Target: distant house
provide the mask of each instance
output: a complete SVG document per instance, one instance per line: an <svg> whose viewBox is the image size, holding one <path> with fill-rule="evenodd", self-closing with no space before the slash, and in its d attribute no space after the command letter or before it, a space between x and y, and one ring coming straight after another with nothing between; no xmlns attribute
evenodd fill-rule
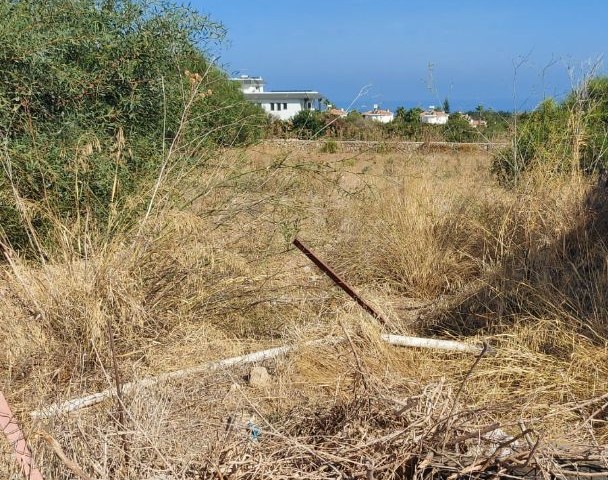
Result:
<svg viewBox="0 0 608 480"><path fill-rule="evenodd" d="M440 125L446 124L449 118L449 114L442 111L434 110L436 109L432 106L427 110L420 114L420 119L421 123L429 124Z"/></svg>
<svg viewBox="0 0 608 480"><path fill-rule="evenodd" d="M262 77L258 76L256 77L252 77L245 75L243 75L237 78L232 78L231 80L238 82L242 91L244 94L264 92L264 87L265 83Z"/></svg>
<svg viewBox="0 0 608 480"><path fill-rule="evenodd" d="M345 110L340 108L340 109L336 108L329 104L326 113L329 115L336 117L345 118L348 114L349 113Z"/></svg>
<svg viewBox="0 0 608 480"><path fill-rule="evenodd" d="M483 127L487 127L487 121L479 119L473 119L470 115L462 113L459 114L468 122L471 127L476 128Z"/></svg>
<svg viewBox="0 0 608 480"><path fill-rule="evenodd" d="M244 75L231 80L238 82L244 95L247 100L258 105L262 108L269 114L276 118L283 120L289 120L302 110L315 110L320 109L320 102L323 97L319 92L310 90L265 91L264 88L265 83L262 77L252 77Z"/></svg>
<svg viewBox="0 0 608 480"><path fill-rule="evenodd" d="M369 119L383 123L388 123L394 120L394 114L389 110L383 110L378 107L378 105L374 105L373 110L366 112L361 113L364 119Z"/></svg>
<svg viewBox="0 0 608 480"><path fill-rule="evenodd" d="M479 120L471 119L469 123L474 128L483 127L487 127L487 121L483 120Z"/></svg>
<svg viewBox="0 0 608 480"><path fill-rule="evenodd" d="M469 124L474 128L483 127L487 127L487 121L479 119L474 119L470 118L469 120Z"/></svg>

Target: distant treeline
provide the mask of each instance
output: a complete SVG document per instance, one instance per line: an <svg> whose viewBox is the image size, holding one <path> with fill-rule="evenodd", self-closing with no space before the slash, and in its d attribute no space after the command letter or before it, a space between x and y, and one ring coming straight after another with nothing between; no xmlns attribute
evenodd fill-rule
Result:
<svg viewBox="0 0 608 480"><path fill-rule="evenodd" d="M481 107L473 111L450 114L447 124L443 125L423 124L419 118L423 110L419 108L407 109L399 106L392 122L382 123L365 118L357 111L350 111L346 117L339 117L328 111L301 111L290 121L270 119L267 128L267 136L274 138L298 138L302 139L321 138L329 138L339 140L362 140L366 141L397 140L420 141L483 142L505 141L512 129L514 115L510 112L487 110ZM483 125L474 127L469 123L469 119L485 121Z"/></svg>

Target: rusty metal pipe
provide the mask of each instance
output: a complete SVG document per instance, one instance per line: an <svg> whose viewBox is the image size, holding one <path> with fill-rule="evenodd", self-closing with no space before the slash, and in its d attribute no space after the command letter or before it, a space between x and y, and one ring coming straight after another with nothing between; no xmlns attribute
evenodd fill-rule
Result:
<svg viewBox="0 0 608 480"><path fill-rule="evenodd" d="M314 254L309 248L296 238L293 240L293 244L340 288L368 313L384 325L388 324L387 320L370 305L351 287L335 272L325 263Z"/></svg>

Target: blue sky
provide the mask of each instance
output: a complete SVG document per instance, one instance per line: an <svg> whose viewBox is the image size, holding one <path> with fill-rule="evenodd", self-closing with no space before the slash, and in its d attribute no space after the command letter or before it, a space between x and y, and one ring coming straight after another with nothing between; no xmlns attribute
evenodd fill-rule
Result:
<svg viewBox="0 0 608 480"><path fill-rule="evenodd" d="M228 41L214 51L223 67L231 74L261 75L266 80L268 89L317 89L340 107L347 107L365 86L367 92L355 102L355 107L366 108L375 103L392 108L401 105L408 107L438 104L448 97L453 110L473 108L479 104L496 109L532 109L545 96L563 96L571 88L572 78L578 78L602 57L608 47L608 0L452 0L307 0L192 0L189 5L224 24L228 30ZM597 72L606 72L602 63Z"/></svg>

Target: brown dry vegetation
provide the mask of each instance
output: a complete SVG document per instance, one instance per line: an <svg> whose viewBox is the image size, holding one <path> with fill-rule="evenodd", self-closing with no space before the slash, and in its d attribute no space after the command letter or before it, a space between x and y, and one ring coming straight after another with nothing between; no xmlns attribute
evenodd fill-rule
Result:
<svg viewBox="0 0 608 480"><path fill-rule="evenodd" d="M533 431L520 441L541 470L559 472L554 459L565 449L590 454L597 464L605 463L608 434L600 397L608 392L607 306L608 268L604 203L587 180L579 176L549 180L533 172L517 190L501 189L489 174L489 157L473 152L350 155L294 152L259 146L213 156L205 167L164 186L151 216L108 240L104 233L58 224L56 248L35 264L7 248L0 287L0 350L2 387L28 432L41 469L50 478L75 478L38 432L46 432L93 478L356 478L444 478L471 465L500 472L496 443L474 432L497 421L509 435L521 434L522 424ZM120 426L118 401L106 402L83 411L46 420L29 420L28 412L59 401L111 387L115 382L108 329L114 332L116 359L123 382L270 347L332 336L350 336L351 342L299 349L293 354L265 363L273 377L269 387L258 389L247 386L246 367L220 371L136 390L125 396L126 421ZM349 301L289 243L297 234L389 318L391 332L487 341L498 351L474 364L472 356L390 347L379 341L381 327ZM262 429L261 439L252 442L249 421ZM455 438L469 434L471 438L454 443Z"/></svg>

